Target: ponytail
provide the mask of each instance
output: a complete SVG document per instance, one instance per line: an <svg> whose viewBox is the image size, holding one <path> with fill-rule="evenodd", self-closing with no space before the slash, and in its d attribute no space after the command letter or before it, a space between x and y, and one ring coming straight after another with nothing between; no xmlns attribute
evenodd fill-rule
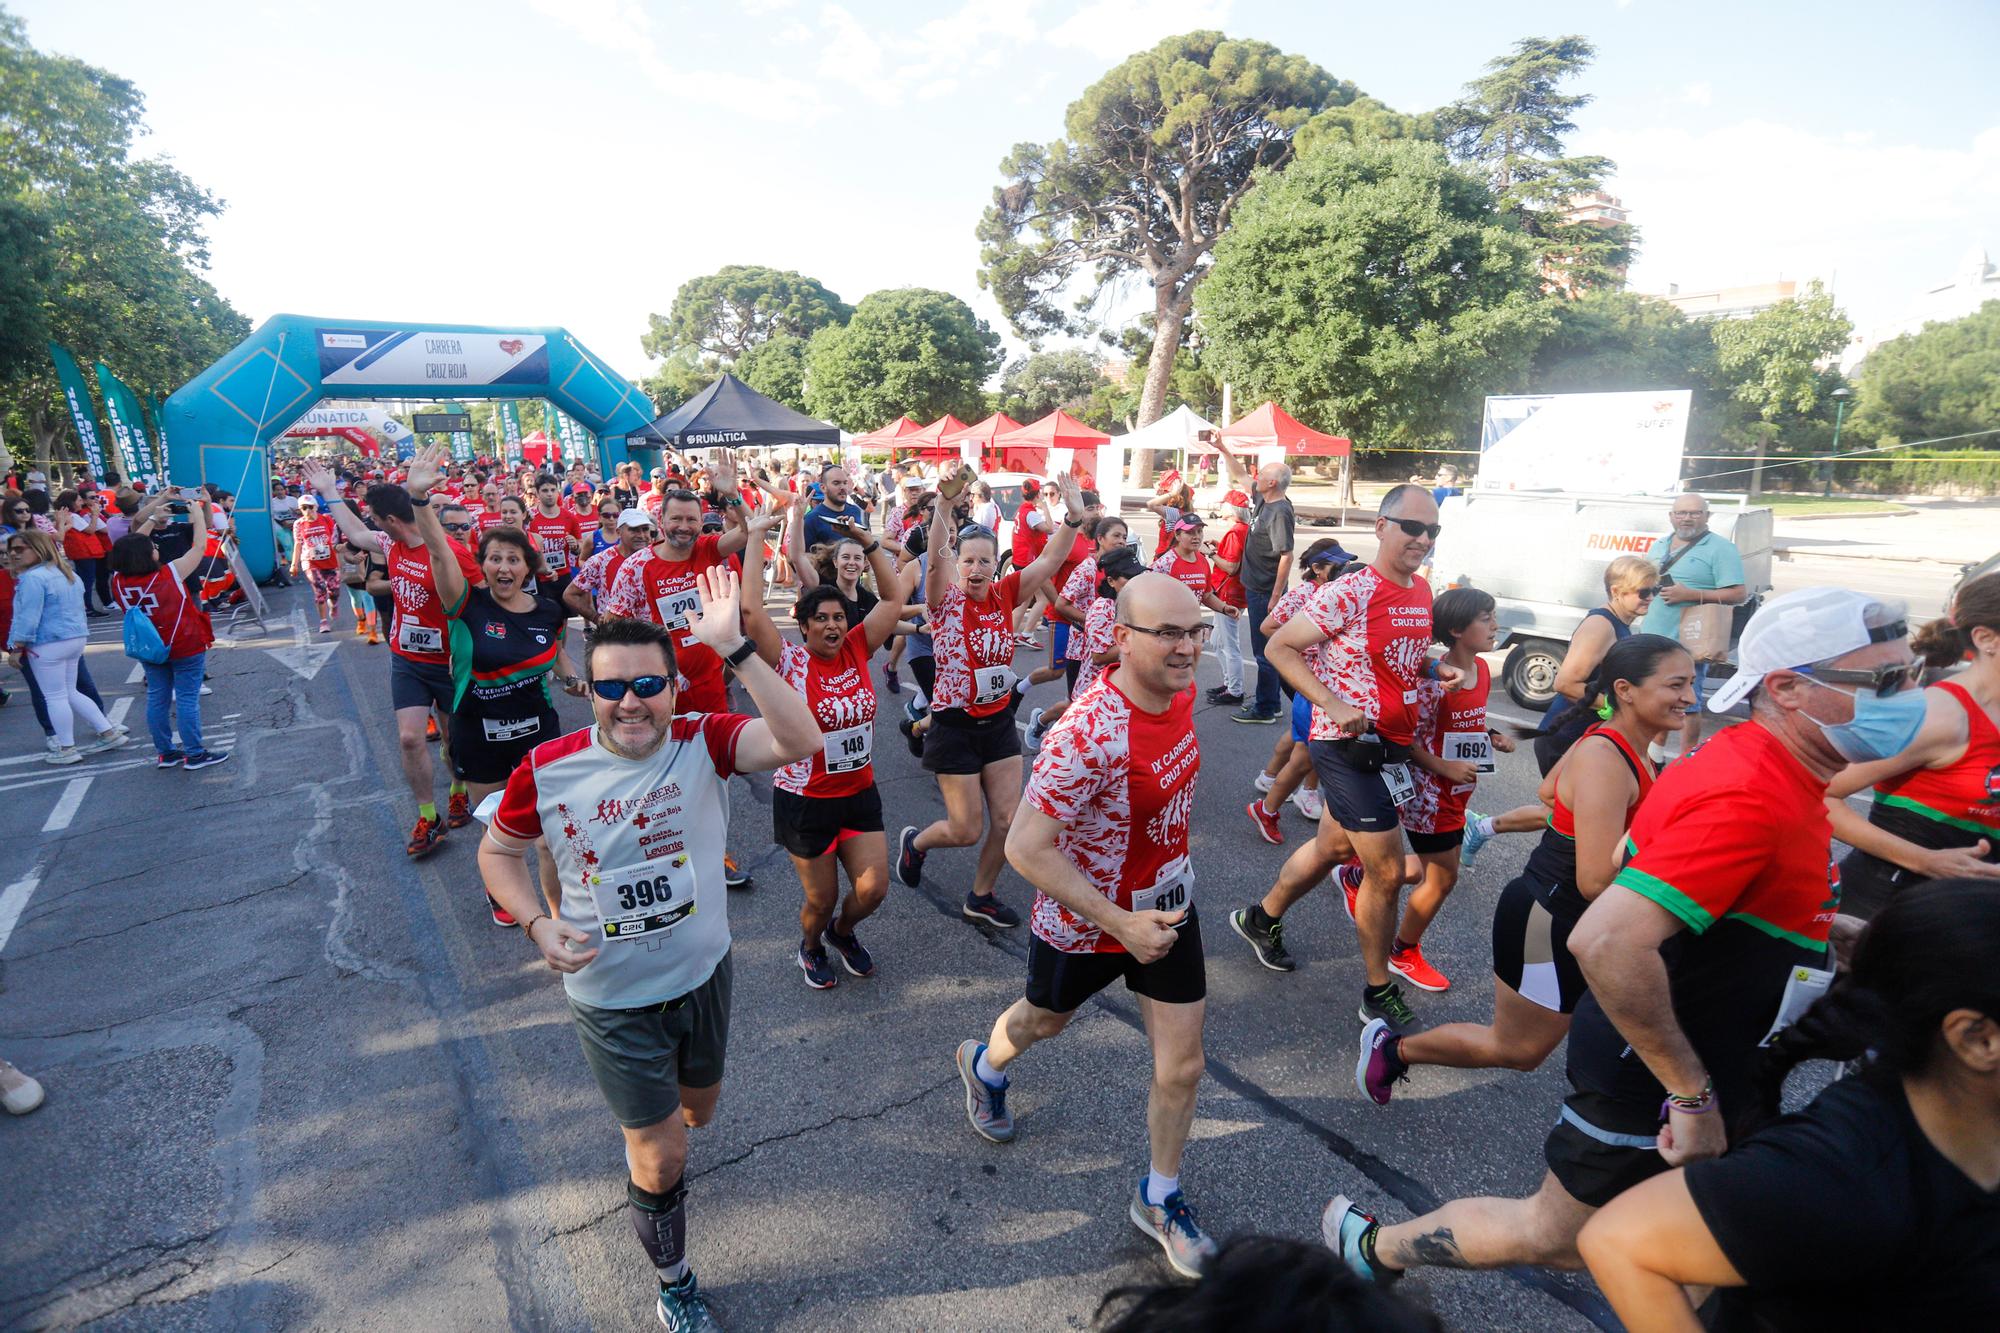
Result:
<svg viewBox="0 0 2000 1333"><path fill-rule="evenodd" d="M1972 651L1972 630L1980 626L2000 633L2000 573L1992 573L1969 581L1958 590L1949 613L1920 628L1911 638L1912 649L1933 669L1948 669L1963 661Z"/></svg>

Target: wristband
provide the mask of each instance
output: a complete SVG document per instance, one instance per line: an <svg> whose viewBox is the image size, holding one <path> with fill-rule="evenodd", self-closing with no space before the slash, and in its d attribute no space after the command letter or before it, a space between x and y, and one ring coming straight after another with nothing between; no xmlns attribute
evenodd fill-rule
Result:
<svg viewBox="0 0 2000 1333"><path fill-rule="evenodd" d="M428 495L419 496L415 495L410 495L411 504L418 507L429 507L431 502Z"/></svg>
<svg viewBox="0 0 2000 1333"><path fill-rule="evenodd" d="M1701 1093L1694 1097L1686 1097L1668 1092L1661 1106L1660 1115L1662 1123L1666 1122L1670 1113L1676 1111L1688 1115L1706 1114L1716 1108L1712 1080L1705 1080Z"/></svg>
<svg viewBox="0 0 2000 1333"><path fill-rule="evenodd" d="M1074 530L1080 529L1084 521L1083 517L1073 517L1066 515L1063 520L1064 524Z"/></svg>
<svg viewBox="0 0 2000 1333"><path fill-rule="evenodd" d="M872 554L881 548L882 543L879 540L871 545L863 548L864 555Z"/></svg>
<svg viewBox="0 0 2000 1333"><path fill-rule="evenodd" d="M736 668L756 654L756 645L745 637L737 649L723 655L723 660L732 668Z"/></svg>
<svg viewBox="0 0 2000 1333"><path fill-rule="evenodd" d="M539 949L539 945L533 940L532 932L534 925L543 919L551 919L547 913L540 913L531 920L523 930L531 944Z"/></svg>

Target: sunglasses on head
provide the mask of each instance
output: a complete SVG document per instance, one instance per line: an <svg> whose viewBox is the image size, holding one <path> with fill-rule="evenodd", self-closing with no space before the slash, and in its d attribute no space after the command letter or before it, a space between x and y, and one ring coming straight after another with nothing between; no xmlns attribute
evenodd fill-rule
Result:
<svg viewBox="0 0 2000 1333"><path fill-rule="evenodd" d="M591 688L598 697L613 703L623 700L628 689L640 699L650 699L662 693L671 683L668 677L661 675L646 675L628 680L614 679L603 679L592 681Z"/></svg>
<svg viewBox="0 0 2000 1333"><path fill-rule="evenodd" d="M1442 530L1442 525L1435 523L1427 524L1419 520L1388 518L1384 517L1384 521L1400 529L1403 533L1412 538L1428 537L1435 540Z"/></svg>

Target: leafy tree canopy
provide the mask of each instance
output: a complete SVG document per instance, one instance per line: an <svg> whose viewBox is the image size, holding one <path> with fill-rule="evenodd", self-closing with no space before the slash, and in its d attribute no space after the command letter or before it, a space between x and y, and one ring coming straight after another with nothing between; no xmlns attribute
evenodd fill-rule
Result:
<svg viewBox="0 0 2000 1333"><path fill-rule="evenodd" d="M1719 374L1737 399L1768 423L1811 416L1821 410L1830 392L1845 382L1832 364L1849 340L1853 326L1816 279L1804 295L1785 300L1746 319L1720 321L1711 326Z"/></svg>
<svg viewBox="0 0 2000 1333"><path fill-rule="evenodd" d="M1553 323L1532 244L1498 216L1486 185L1450 164L1436 144L1403 142L1352 147L1326 145L1258 190L1216 252L1216 264L1197 301L1206 364L1252 402L1270 396L1319 429L1339 431L1366 445L1425 444L1460 436L1475 427L1483 395L1516 391L1524 381L1534 348Z"/></svg>
<svg viewBox="0 0 2000 1333"><path fill-rule="evenodd" d="M808 343L807 339L791 334L778 334L751 348L736 363L736 373L752 388L800 412L805 412L805 385Z"/></svg>
<svg viewBox="0 0 2000 1333"><path fill-rule="evenodd" d="M660 414L669 413L696 395L722 373L723 367L714 357L699 359L691 355L677 351L666 358L640 385Z"/></svg>
<svg viewBox="0 0 2000 1333"><path fill-rule="evenodd" d="M1532 358L1530 391L1553 393L1633 391L1657 389L1707 389L1716 377L1715 352L1708 325L1688 320L1678 309L1661 301L1624 291L1593 291L1555 306L1553 327Z"/></svg>
<svg viewBox="0 0 2000 1333"><path fill-rule="evenodd" d="M1938 438L2000 428L2000 301L1988 301L1974 314L1949 322L1927 324L1917 332L1899 337L1872 350L1857 369L1857 401L1848 421L1868 438L1903 441ZM1992 448L1993 436L1981 441L1966 441L1967 446Z"/></svg>
<svg viewBox="0 0 2000 1333"><path fill-rule="evenodd" d="M1068 349L1031 354L1008 365L1003 373L1000 388L1000 409L1024 424L1061 407L1078 416L1091 396L1105 382L1102 361L1096 354L1082 349Z"/></svg>
<svg viewBox="0 0 2000 1333"><path fill-rule="evenodd" d="M649 331L641 337L642 347L649 356L664 358L676 352L733 362L762 342L782 334L806 339L822 327L845 322L852 310L819 281L796 272L760 266L731 265L711 274L689 280L678 290L668 316L649 315Z"/></svg>
<svg viewBox="0 0 2000 1333"><path fill-rule="evenodd" d="M1020 143L1000 166L1004 180L977 228L983 257L980 279L1024 338L1085 329L1081 315L1121 283L1142 276L1154 293L1153 317L1159 336L1138 415L1143 425L1159 415L1184 321L1213 249L1260 175L1289 161L1294 133L1324 107L1354 102L1361 94L1303 57L1287 54L1264 42L1228 39L1216 31L1197 31L1165 40L1113 68L1067 109L1065 137L1046 144Z"/></svg>
<svg viewBox="0 0 2000 1333"><path fill-rule="evenodd" d="M824 327L810 341L807 356L806 410L852 432L871 430L905 412L926 422L949 412L970 422L988 411L982 386L998 367L1000 338L958 298L936 290L908 288L876 292L861 300L847 324Z"/></svg>

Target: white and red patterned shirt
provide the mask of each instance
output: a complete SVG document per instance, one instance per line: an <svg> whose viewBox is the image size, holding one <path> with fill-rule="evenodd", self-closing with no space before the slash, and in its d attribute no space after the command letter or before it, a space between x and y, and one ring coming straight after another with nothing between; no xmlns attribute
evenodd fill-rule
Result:
<svg viewBox="0 0 2000 1333"><path fill-rule="evenodd" d="M1107 668L1094 660L1096 654L1115 648L1116 597L1097 597L1086 614L1086 626L1072 631L1070 638L1071 647L1079 653L1081 664L1073 694L1080 694Z"/></svg>
<svg viewBox="0 0 2000 1333"><path fill-rule="evenodd" d="M1418 684L1416 743L1431 754L1454 759L1450 737L1484 743L1490 753L1486 714L1491 685L1490 669L1483 660L1475 659L1476 677L1468 687L1448 692L1440 682L1426 679ZM1399 812L1405 828L1422 833L1447 833L1464 827L1466 809L1476 783L1451 784L1412 763L1409 770L1417 794Z"/></svg>
<svg viewBox="0 0 2000 1333"><path fill-rule="evenodd" d="M1368 565L1321 587L1304 612L1327 637L1313 673L1337 697L1361 710L1386 742L1408 744L1415 732L1416 686L1422 678L1431 639L1432 591L1420 576L1407 587L1392 582ZM1310 740L1331 740L1341 735L1331 720L1318 708L1313 709Z"/></svg>
<svg viewBox="0 0 2000 1333"><path fill-rule="evenodd" d="M1114 666L1078 697L1045 737L1022 799L1062 825L1055 845L1096 889L1123 909L1179 911L1191 906L1193 883L1187 841L1200 755L1193 724L1194 686L1180 692L1163 713L1139 710L1117 687L1118 671ZM1065 953L1123 953L1123 944L1038 891L1031 914L1031 930L1038 939Z"/></svg>
<svg viewBox="0 0 2000 1333"><path fill-rule="evenodd" d="M689 558L675 563L660 558L652 547L643 548L622 564L607 596L599 604L600 615L642 618L672 630L677 670L686 683L676 704L687 712L725 712L727 697L722 661L714 651L698 641L689 628L690 613L699 607L697 576L706 569L730 563L719 551L717 534L705 534L697 538Z"/></svg>
<svg viewBox="0 0 2000 1333"><path fill-rule="evenodd" d="M594 599L603 597L613 585L617 574L625 562L625 554L620 546L614 545L599 551L583 563L572 581L572 586L581 587Z"/></svg>
<svg viewBox="0 0 2000 1333"><path fill-rule="evenodd" d="M1068 638L1066 655L1068 659L1088 662L1088 655L1084 649L1083 640L1087 631L1089 610L1098 599L1097 587L1099 580L1097 556L1091 553L1078 563L1061 586L1060 597L1085 617L1085 626L1072 626L1072 631ZM1083 677L1079 675L1079 690Z"/></svg>
<svg viewBox="0 0 2000 1333"><path fill-rule="evenodd" d="M1151 571L1167 574L1179 580L1200 598L1209 592L1215 580L1215 571L1206 554L1198 551L1193 558L1184 560L1174 550L1170 549L1150 565Z"/></svg>
<svg viewBox="0 0 2000 1333"><path fill-rule="evenodd" d="M976 719L997 715L1007 707L1015 678L1010 664L1017 646L1012 626L1020 578L1018 569L991 583L986 600L974 603L955 582L945 588L941 600L928 606L936 669L932 701L933 708L962 710Z"/></svg>
<svg viewBox="0 0 2000 1333"><path fill-rule="evenodd" d="M1308 582L1292 585L1270 608L1266 617L1274 622L1275 628L1280 628L1303 609L1308 602L1320 591L1323 585ZM1313 644L1302 650L1301 655L1308 667L1316 671L1321 645Z"/></svg>
<svg viewBox="0 0 2000 1333"><path fill-rule="evenodd" d="M677 715L661 748L643 760L622 758L597 741L594 726L537 745L511 774L490 829L496 837L519 847L542 837L557 866L563 920L598 935L599 955L579 971L564 977L565 990L578 1003L619 1010L657 1004L686 994L705 982L730 947L723 859L730 807L726 781L735 771L738 741L749 717L722 713ZM621 913L637 911L637 920L620 920Z"/></svg>
<svg viewBox="0 0 2000 1333"><path fill-rule="evenodd" d="M824 737L821 751L777 770L772 780L778 789L813 798L844 797L862 792L873 786L872 749L877 702L870 676L866 626L858 625L849 630L833 660L822 659L797 643L785 642L776 672L805 699Z"/></svg>
<svg viewBox="0 0 2000 1333"><path fill-rule="evenodd" d="M317 515L311 518L300 517L293 525L295 549L311 570L331 571L337 568L338 560L334 552L334 543L338 536L337 522L329 515Z"/></svg>

